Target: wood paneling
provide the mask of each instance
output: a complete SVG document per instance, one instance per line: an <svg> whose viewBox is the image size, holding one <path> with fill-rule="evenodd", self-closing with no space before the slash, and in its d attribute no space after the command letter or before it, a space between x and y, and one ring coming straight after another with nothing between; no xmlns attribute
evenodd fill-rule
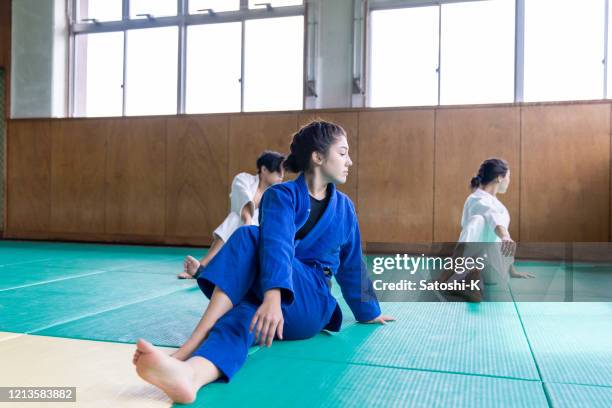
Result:
<svg viewBox="0 0 612 408"><path fill-rule="evenodd" d="M229 207L229 193L228 166L229 118L225 116L200 116L194 117L169 119L167 125L167 195L166 232L167 236L196 237L212 238L212 233L227 215Z"/></svg>
<svg viewBox="0 0 612 408"><path fill-rule="evenodd" d="M522 134L521 153L522 157L521 180L521 241L534 241L605 241L609 240L610 158L610 106L606 104L578 104L570 105L529 106L522 108Z"/></svg>
<svg viewBox="0 0 612 408"><path fill-rule="evenodd" d="M99 233L104 232L104 179L107 133L110 122L103 120L56 120L51 122L52 142L51 193L51 230L55 232L76 232Z"/></svg>
<svg viewBox="0 0 612 408"><path fill-rule="evenodd" d="M434 110L407 110L405 111L383 111L361 112L359 120L359 161L358 178L359 182L358 197L360 212L360 222L363 239L375 242L430 242L432 238L433 224Z"/></svg>
<svg viewBox="0 0 612 408"><path fill-rule="evenodd" d="M135 118L114 120L109 136L106 171L106 233L116 233L142 235L165 235L166 173L166 118Z"/></svg>
<svg viewBox="0 0 612 408"><path fill-rule="evenodd" d="M228 180L231 184L234 176L241 172L247 172L252 174L256 173L256 160L262 151L267 150L277 151L282 154L288 154L293 134L297 131L297 113L279 113L277 114L250 114L242 116L231 116L230 121L229 144L229 159ZM290 173L288 179L294 178Z"/></svg>
<svg viewBox="0 0 612 408"><path fill-rule="evenodd" d="M469 192L468 183L481 161L490 156L500 156L509 161L513 178L508 194L500 196L512 215L511 232L515 239L525 242L609 241L612 231L611 107L609 103L563 103L520 106L465 107L430 109L402 109L334 111L164 117L87 119L10 120L8 130L6 237L116 242L190 244L210 243L211 231L225 218L229 205L228 193L233 176L241 171L255 172L255 159L265 148L287 154L292 136L300 125L316 117L337 122L348 131L354 165L348 184L339 187L350 195L358 208L363 241L395 244L415 244L458 239L462 206Z"/></svg>
<svg viewBox="0 0 612 408"><path fill-rule="evenodd" d="M10 67L11 39L11 0L4 0L0 2L0 67L3 67L7 69Z"/></svg>
<svg viewBox="0 0 612 408"><path fill-rule="evenodd" d="M518 240L519 223L520 137L520 109L516 107L507 108L449 109L441 109L436 113L434 224L434 242L452 242L458 239L461 229L460 225L464 202L470 193L469 182L476 174L482 161L491 157L499 157L508 161L511 171L511 183L507 193L497 196L508 208L511 217L510 232L514 240Z"/></svg>
<svg viewBox="0 0 612 408"><path fill-rule="evenodd" d="M50 123L44 119L36 121L12 121L8 122L7 145L7 185L6 189L7 201L6 230L46 232L50 230L50 222L51 160L51 149L52 145Z"/></svg>
<svg viewBox="0 0 612 408"><path fill-rule="evenodd" d="M336 123L344 128L347 133L347 137L349 145L349 155L353 163L348 176L347 181L344 185L339 185L338 189L348 195L357 208L357 192L358 184L357 175L359 152L359 136L358 113L354 112L346 113L329 113L306 112L299 115L298 119L300 127L313 120L324 120Z"/></svg>

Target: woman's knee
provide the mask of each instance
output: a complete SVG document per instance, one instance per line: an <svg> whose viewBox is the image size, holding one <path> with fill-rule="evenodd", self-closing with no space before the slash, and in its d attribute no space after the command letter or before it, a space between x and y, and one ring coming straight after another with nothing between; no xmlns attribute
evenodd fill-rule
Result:
<svg viewBox="0 0 612 408"><path fill-rule="evenodd" d="M247 239L252 240L257 243L259 239L259 227L252 225L243 225L235 230L230 239L235 237L234 236L240 237L243 239Z"/></svg>

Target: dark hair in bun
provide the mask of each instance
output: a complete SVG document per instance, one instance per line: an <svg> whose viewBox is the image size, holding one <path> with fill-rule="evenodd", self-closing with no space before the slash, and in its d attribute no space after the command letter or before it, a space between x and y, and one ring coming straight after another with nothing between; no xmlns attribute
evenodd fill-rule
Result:
<svg viewBox="0 0 612 408"><path fill-rule="evenodd" d="M346 133L342 127L336 124L321 120L317 120L304 125L298 132L294 134L292 142L290 146L290 153L283 163L284 168L289 171L296 173L308 170L310 166L310 160L313 152L318 152L324 155L328 153L330 146L341 136L346 136Z"/></svg>
<svg viewBox="0 0 612 408"><path fill-rule="evenodd" d="M488 184L494 180L499 176L505 177L509 169L508 163L505 160L497 158L491 158L484 161L481 165L476 176L473 177L470 182L470 187L474 189Z"/></svg>

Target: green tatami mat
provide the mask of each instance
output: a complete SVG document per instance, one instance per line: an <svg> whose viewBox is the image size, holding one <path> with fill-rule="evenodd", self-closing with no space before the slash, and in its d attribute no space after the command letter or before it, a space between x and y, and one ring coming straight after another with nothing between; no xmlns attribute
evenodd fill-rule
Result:
<svg viewBox="0 0 612 408"><path fill-rule="evenodd" d="M536 381L513 380L464 375L428 372L389 368L274 357L264 348L248 358L245 365L229 384L214 383L202 388L195 403L186 406L201 407L369 407L470 407L512 407L523 408L548 406L541 384Z"/></svg>
<svg viewBox="0 0 612 408"><path fill-rule="evenodd" d="M93 269L114 270L136 266L145 266L163 260L175 260L180 266L180 262L181 257L175 256L169 256L166 254L149 254L145 255L133 254L123 254L112 252L107 253L99 252L94 253L88 253L78 254L74 256L48 260L42 260L31 267L39 265L44 266L86 269Z"/></svg>
<svg viewBox="0 0 612 408"><path fill-rule="evenodd" d="M409 368L525 379L540 379L513 304L509 303L487 303L477 304L455 303L382 303L383 314L394 316L397 320L386 325L354 324L333 335L321 334L310 340L295 342L280 342L271 349L271 354L295 358L325 361L347 362L392 367Z"/></svg>
<svg viewBox="0 0 612 408"><path fill-rule="evenodd" d="M590 385L612 386L612 303L517 303L525 329L544 382L567 383Z"/></svg>
<svg viewBox="0 0 612 408"><path fill-rule="evenodd" d="M571 301L580 302L605 302L612 301L612 266L606 264L574 265L571 269L563 265L524 265L520 264L516 269L521 272L528 272L535 275L536 279L510 279L514 300L518 302L540 301L555 302Z"/></svg>
<svg viewBox="0 0 612 408"><path fill-rule="evenodd" d="M550 398L553 408L574 408L578 407L599 408L608 408L612 407L612 387L603 387L587 386L564 384L545 384L546 388Z"/></svg>
<svg viewBox="0 0 612 408"><path fill-rule="evenodd" d="M20 288L27 286L43 284L54 281L73 278L81 276L95 274L103 272L102 270L88 269L80 269L56 267L25 265L19 265L8 267L0 268L0 292L11 289Z"/></svg>
<svg viewBox="0 0 612 408"><path fill-rule="evenodd" d="M144 254L157 253L172 256L179 256L183 254L191 254L199 249L197 248L189 247L145 245L110 244L87 243L65 242L43 241L24 241L0 240L0 251L6 248L13 249L26 249L36 251L40 250L61 251L77 251L81 252L86 251L124 253L129 253L133 254L137 253Z"/></svg>
<svg viewBox="0 0 612 408"><path fill-rule="evenodd" d="M0 245L0 268L4 265L9 266L23 264L34 267L38 266L49 267L64 267L86 269L101 269L108 270L129 267L167 260L176 260L182 269L182 260L185 255L194 252L193 248L152 247L144 246L116 245L86 244L60 243L51 243L45 242L35 246L25 246L10 244Z"/></svg>
<svg viewBox="0 0 612 408"><path fill-rule="evenodd" d="M176 257L168 260L154 261L149 263L130 266L117 269L114 271L120 272L125 271L135 273L143 273L147 274L152 273L159 274L163 274L176 279L176 275L183 272L183 257Z"/></svg>
<svg viewBox="0 0 612 408"><path fill-rule="evenodd" d="M33 332L61 323L104 311L166 294L189 287L194 284L156 274L146 275L138 273L117 272L105 272L98 274L85 276L0 292L0 331Z"/></svg>
<svg viewBox="0 0 612 408"><path fill-rule="evenodd" d="M66 323L54 326L36 333L42 335L80 339L135 343L138 338L143 338L157 345L173 347L180 347L188 338L199 321L208 302L197 285L188 289L177 291L164 296L118 308Z"/></svg>
<svg viewBox="0 0 612 408"><path fill-rule="evenodd" d="M180 347L187 339L201 318L207 304L208 300L194 281L181 281L190 288L149 300L120 307L97 314L54 326L35 333L42 335L81 339L133 343L139 338L144 338L156 345L172 347ZM344 322L345 326L356 323L347 308L348 315Z"/></svg>

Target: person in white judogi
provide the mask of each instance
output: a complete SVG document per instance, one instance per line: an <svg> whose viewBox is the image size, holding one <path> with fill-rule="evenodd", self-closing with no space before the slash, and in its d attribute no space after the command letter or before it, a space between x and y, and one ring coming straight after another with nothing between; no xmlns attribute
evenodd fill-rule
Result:
<svg viewBox="0 0 612 408"><path fill-rule="evenodd" d="M472 192L467 198L464 205L461 223L462 229L458 242L463 244L463 257L485 256L485 267L482 272L482 280L488 284L506 283L509 277L522 278L534 278L531 274L517 272L514 266L514 256L515 244L509 233L510 215L503 203L497 198L497 194L505 194L510 184L510 171L507 161L491 157L482 163L476 176L472 178L471 183ZM456 274L450 280L456 280L461 277Z"/></svg>
<svg viewBox="0 0 612 408"><path fill-rule="evenodd" d="M258 225L259 203L264 191L271 185L282 182L284 173L282 166L284 156L277 152L265 151L259 157L256 163L258 171L255 175L244 172L235 176L232 183L230 197L230 211L226 218L213 232L213 242L208 252L200 261L189 255L184 259L184 271L177 277L181 279L192 279L200 265L206 266L219 251L236 229L243 225Z"/></svg>

